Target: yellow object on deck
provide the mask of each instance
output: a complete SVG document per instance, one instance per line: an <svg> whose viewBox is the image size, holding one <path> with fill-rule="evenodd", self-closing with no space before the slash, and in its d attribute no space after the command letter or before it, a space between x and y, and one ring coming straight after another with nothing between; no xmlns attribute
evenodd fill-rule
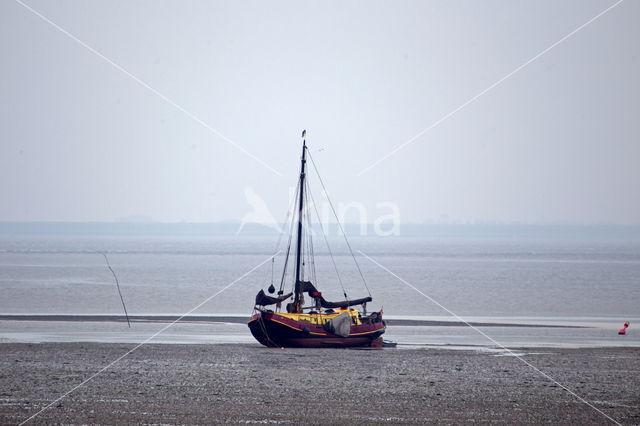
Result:
<svg viewBox="0 0 640 426"><path fill-rule="evenodd" d="M362 323L360 319L360 311L353 309L337 309L330 313L279 313L275 314L289 319L301 322L307 322L311 324L316 324L321 325L343 313L349 313L352 319L353 325L361 325Z"/></svg>

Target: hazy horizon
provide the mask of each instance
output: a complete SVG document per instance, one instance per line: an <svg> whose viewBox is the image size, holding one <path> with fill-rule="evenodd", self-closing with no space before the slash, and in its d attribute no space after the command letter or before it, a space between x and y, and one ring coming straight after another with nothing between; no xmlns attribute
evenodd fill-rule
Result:
<svg viewBox="0 0 640 426"><path fill-rule="evenodd" d="M635 228L633 227L640 227L640 223L591 222L569 221L562 220L541 222L531 221L504 221L482 220L470 220L466 221L458 220L427 219L423 221L404 221L398 222L404 226L422 225L453 226L546 226L592 227L607 226ZM85 221L69 220L0 220L0 223L7 224L128 224L132 225L139 224L149 224L166 225L185 224L226 225L230 224L237 225L243 222L234 219L207 221L161 221L150 218L135 218L123 217L110 220L89 220ZM355 226L363 224L366 225L372 225L376 222L370 221L365 222L349 221L342 221L339 223ZM337 225L336 220L329 222L321 222L325 224ZM268 227L269 226L256 222L250 224ZM283 222L277 222L278 225L287 225ZM317 224L317 219L311 222Z"/></svg>
<svg viewBox="0 0 640 426"><path fill-rule="evenodd" d="M345 223L342 229L355 244L363 238L367 239L412 240L416 239L432 241L446 240L503 241L511 243L518 241L555 241L628 242L640 242L640 225L594 224L590 225L570 224L430 224L400 224L394 228L388 225ZM24 238L42 240L61 237L67 239L94 237L99 240L121 237L126 238L133 237L153 240L158 237L175 238L190 238L194 240L226 238L231 240L258 237L268 239L273 244L290 231L282 225L282 233L272 227L255 223L243 224L236 222L213 222L209 223L181 222L168 223L152 222L0 222L0 235L8 241ZM320 237L323 233L335 243L343 244L343 237L339 227L334 223L320 227L314 223L311 228L317 237L314 247L320 250L324 249L325 244ZM14 245L10 242L8 248Z"/></svg>

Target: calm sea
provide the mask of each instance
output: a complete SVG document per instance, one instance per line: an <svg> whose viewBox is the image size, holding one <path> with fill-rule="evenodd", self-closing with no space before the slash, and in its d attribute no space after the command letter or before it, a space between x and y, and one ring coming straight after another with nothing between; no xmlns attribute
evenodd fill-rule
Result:
<svg viewBox="0 0 640 426"><path fill-rule="evenodd" d="M358 237L350 240L358 262L374 300L369 309L383 308L387 318L407 318L457 320L451 314L363 256L360 250L451 311L468 321L589 326L592 330L494 327L488 329L510 344L525 343L558 344L571 335L593 344L640 345L634 325L640 326L640 242L636 240L516 238L444 238L422 236L418 237ZM43 235L17 236L5 235L0 241L0 314L122 314L122 308L113 277L100 253L105 251L118 277L129 314L183 314L267 259L275 250L277 239L272 236L226 236L222 237L174 236L83 236ZM272 264L268 262L192 313L202 315L251 315L255 294L272 283ZM54 334L45 340L93 340L123 324L101 324L89 329L73 324L59 324L48 327L30 322L0 321L0 337L5 341L39 341L32 335ZM395 338L407 344L484 344L484 338L466 327L396 327ZM364 297L369 293L342 239L334 236L330 242L341 280L350 298ZM315 253L316 283L327 299L343 299L341 286L322 237L317 235ZM203 331L195 326L181 333L173 331L173 340L195 342L215 335L219 341L252 341L241 323L225 327L210 325ZM133 325L137 334L119 335L110 340L133 341L158 328L151 325ZM281 278L284 256L279 255L273 265L273 280L277 288ZM630 335L620 340L614 332L625 321L631 321ZM394 337L392 326L387 335ZM290 273L285 280L290 287Z"/></svg>

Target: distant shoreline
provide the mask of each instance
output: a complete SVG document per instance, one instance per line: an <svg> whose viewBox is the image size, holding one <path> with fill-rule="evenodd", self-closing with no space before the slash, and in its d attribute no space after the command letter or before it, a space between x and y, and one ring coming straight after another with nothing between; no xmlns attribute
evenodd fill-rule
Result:
<svg viewBox="0 0 640 426"><path fill-rule="evenodd" d="M76 322L126 322L126 317L122 315L60 314L0 314L0 321L43 321ZM190 315L182 318L179 322L188 323L234 323L243 324L248 321L248 317L236 316L214 316ZM459 321L397 319L385 319L390 326L466 326L467 323ZM477 327L531 327L554 328L589 328L589 327L569 325L529 324L507 323L477 322L469 322L468 324ZM174 322L181 316L177 315L129 315L130 322L161 323Z"/></svg>
<svg viewBox="0 0 640 426"><path fill-rule="evenodd" d="M640 241L640 224L596 224L556 223L549 224L515 223L401 223L397 235L381 236L377 234L375 225L347 223L344 227L346 233L355 238L423 238L453 240L547 240L574 241ZM95 238L114 237L128 237L203 238L250 237L277 238L278 232L269 227L253 223L248 224L240 229L240 223L230 222L193 223L187 222L173 223L151 222L14 222L0 221L0 236L16 238L53 237L91 237ZM326 224L323 229L332 237L339 237L338 227L333 224ZM323 232L318 227L317 232Z"/></svg>

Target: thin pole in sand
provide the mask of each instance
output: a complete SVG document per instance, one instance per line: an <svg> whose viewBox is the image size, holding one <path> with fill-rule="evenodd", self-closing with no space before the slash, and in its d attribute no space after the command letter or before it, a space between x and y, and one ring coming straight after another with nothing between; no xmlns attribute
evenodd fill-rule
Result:
<svg viewBox="0 0 640 426"><path fill-rule="evenodd" d="M60 396L33 415L20 423L20 426L25 424L39 416L39 415L59 402L78 389L83 386L126 357L162 333L185 317L193 312L231 287L235 284L243 279L260 267L282 252L280 249L279 251L258 264L227 285L217 292L210 296L166 326L161 329L104 367L71 389Z"/></svg>
<svg viewBox="0 0 640 426"><path fill-rule="evenodd" d="M121 300L126 318L129 328L131 328L131 326L128 314L123 297L119 284L119 282L117 277L109 262L109 261L107 256L105 252L101 253L105 259L107 265L109 270L110 270L114 277L117 287L118 292Z"/></svg>

